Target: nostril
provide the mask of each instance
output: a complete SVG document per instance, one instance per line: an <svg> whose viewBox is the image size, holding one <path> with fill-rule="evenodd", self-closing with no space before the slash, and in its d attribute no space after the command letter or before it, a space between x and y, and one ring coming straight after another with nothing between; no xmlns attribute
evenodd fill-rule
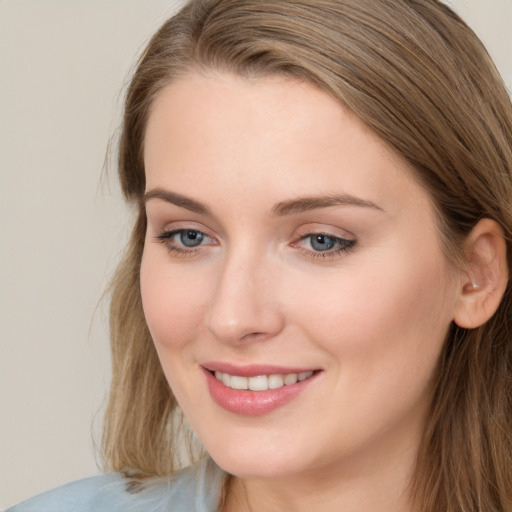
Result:
<svg viewBox="0 0 512 512"><path fill-rule="evenodd" d="M269 333L259 332L252 332L245 334L241 339L241 341L262 341L267 337L269 337Z"/></svg>

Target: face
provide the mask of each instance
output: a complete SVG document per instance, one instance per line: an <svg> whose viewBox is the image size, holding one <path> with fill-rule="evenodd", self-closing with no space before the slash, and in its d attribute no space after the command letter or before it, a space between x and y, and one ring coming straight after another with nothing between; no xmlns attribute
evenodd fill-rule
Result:
<svg viewBox="0 0 512 512"><path fill-rule="evenodd" d="M156 99L148 123L145 143L147 230L141 270L141 286L144 311L165 375L182 409L209 453L220 466L235 475L265 478L300 474L333 475L415 451L429 398L432 377L458 296L458 277L442 252L433 209L426 192L413 178L407 164L331 97L307 84L287 78L266 78L253 81L220 74L211 76L191 75L173 82Z"/></svg>

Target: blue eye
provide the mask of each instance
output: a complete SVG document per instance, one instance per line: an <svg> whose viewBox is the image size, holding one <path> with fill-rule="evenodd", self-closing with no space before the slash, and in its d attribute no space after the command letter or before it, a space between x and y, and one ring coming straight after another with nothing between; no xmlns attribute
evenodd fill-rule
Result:
<svg viewBox="0 0 512 512"><path fill-rule="evenodd" d="M204 233L194 229L175 229L177 230L165 231L155 237L157 241L165 245L168 251L178 256L192 255L195 254L206 245L216 245L216 241Z"/></svg>
<svg viewBox="0 0 512 512"><path fill-rule="evenodd" d="M311 246L315 251L326 251L330 250L334 248L336 244L336 240L334 238L324 235L318 234L320 235L312 235L309 237Z"/></svg>
<svg viewBox="0 0 512 512"><path fill-rule="evenodd" d="M198 231L190 230L183 230L179 232L179 238L181 243L186 247L195 247L200 246L204 239L204 234Z"/></svg>
<svg viewBox="0 0 512 512"><path fill-rule="evenodd" d="M302 251L305 251L305 255L309 257L320 257L324 258L337 256L344 252L350 251L356 245L356 241L354 240L338 237L329 234L317 233L314 233L303 236L301 239L301 247Z"/></svg>

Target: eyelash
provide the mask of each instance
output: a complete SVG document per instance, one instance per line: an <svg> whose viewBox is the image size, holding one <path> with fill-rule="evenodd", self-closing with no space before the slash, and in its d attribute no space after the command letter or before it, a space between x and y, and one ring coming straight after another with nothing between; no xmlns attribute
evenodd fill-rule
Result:
<svg viewBox="0 0 512 512"><path fill-rule="evenodd" d="M335 236L329 233L317 232L313 232L302 235L298 241L291 244L291 246L296 248L302 252L305 257L310 258L319 259L333 258L343 253L352 251L356 245L356 240L347 239ZM195 229L176 229L178 230L165 231L155 237L157 242L164 244L169 252L177 256L185 256L199 253L204 244L200 244L195 247L189 248L171 245L173 237L187 232L192 233L196 233L203 237L207 240L212 238L200 231ZM328 249L324 251L319 251L312 249L305 249L298 244L310 239L312 241L313 237L323 237L327 238L338 247L334 249Z"/></svg>
<svg viewBox="0 0 512 512"><path fill-rule="evenodd" d="M301 249L304 251L304 255L309 258L321 259L334 258L340 254L352 251L356 245L357 241L336 236L329 233L319 232L314 232L312 233L308 233L300 237L299 243L304 241L310 239L310 245L313 237L323 237L327 238L337 245L337 248L330 249L323 251L319 251L312 249ZM297 247L298 243L294 242L291 247Z"/></svg>
<svg viewBox="0 0 512 512"><path fill-rule="evenodd" d="M206 239L210 239L212 238L199 230L193 229L175 229L177 230L165 231L156 236L157 242L164 244L169 252L177 256L185 256L199 253L204 244L201 244L193 248L179 247L175 245L171 245L172 243L172 238L176 236L187 232L192 233L196 233L200 235Z"/></svg>

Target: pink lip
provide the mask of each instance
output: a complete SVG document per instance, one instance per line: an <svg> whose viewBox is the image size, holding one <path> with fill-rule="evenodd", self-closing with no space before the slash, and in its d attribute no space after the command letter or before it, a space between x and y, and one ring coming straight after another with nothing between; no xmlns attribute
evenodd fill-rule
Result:
<svg viewBox="0 0 512 512"><path fill-rule="evenodd" d="M210 370L210 365L204 365L203 370L212 399L221 407L230 412L241 415L250 416L261 416L267 414L288 403L295 398L311 384L318 377L321 372L316 372L309 378L303 381L299 381L295 384L275 389L270 389L263 391L237 390L227 387L212 374ZM244 376L251 376L276 374L302 373L288 368L281 372L282 368L262 366L250 366L242 368L236 367L235 371L226 369L226 365L221 365L226 370L215 370L233 375Z"/></svg>

